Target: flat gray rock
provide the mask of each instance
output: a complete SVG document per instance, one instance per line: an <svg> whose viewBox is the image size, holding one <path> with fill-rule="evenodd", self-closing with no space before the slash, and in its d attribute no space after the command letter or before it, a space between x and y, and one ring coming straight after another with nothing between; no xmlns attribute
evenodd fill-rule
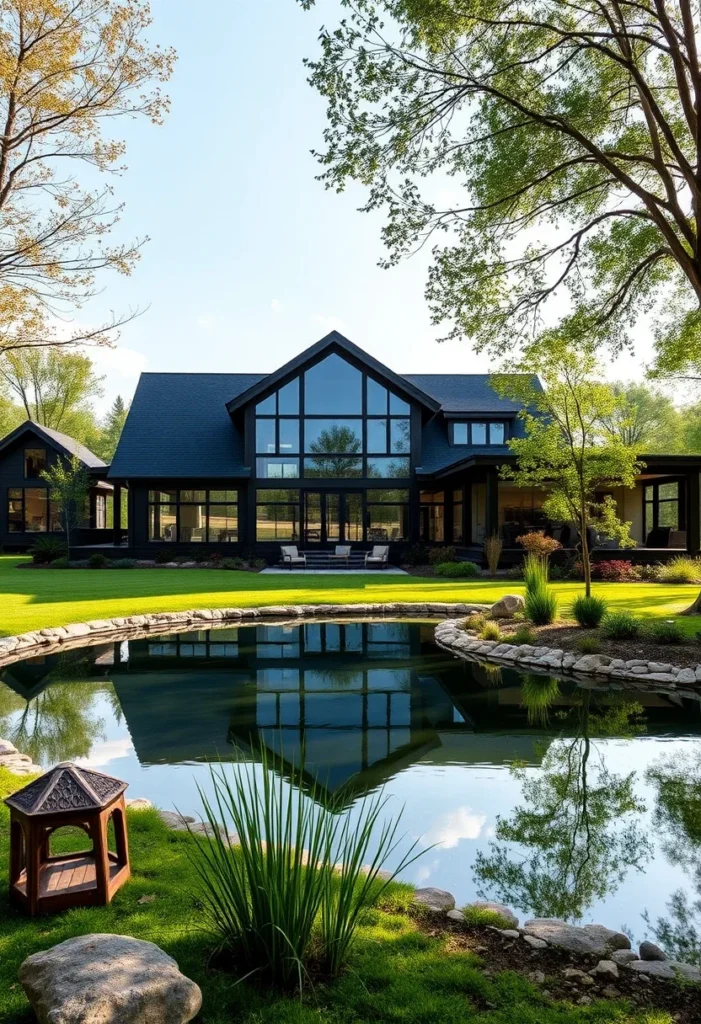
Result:
<svg viewBox="0 0 701 1024"><path fill-rule="evenodd" d="M620 949L614 951L609 958L620 967L638 959L638 955L631 949Z"/></svg>
<svg viewBox="0 0 701 1024"><path fill-rule="evenodd" d="M529 934L524 934L523 939L534 949L542 949L547 948L548 943L543 939L538 938Z"/></svg>
<svg viewBox="0 0 701 1024"><path fill-rule="evenodd" d="M483 901L475 901L467 905L481 911L490 911L500 915L510 928L517 928L519 923L518 917L506 906L497 902Z"/></svg>
<svg viewBox="0 0 701 1024"><path fill-rule="evenodd" d="M455 899L453 895L446 891L430 887L418 889L414 892L413 902L417 903L429 909L436 911L442 911L446 912L455 908Z"/></svg>
<svg viewBox="0 0 701 1024"><path fill-rule="evenodd" d="M618 979L619 975L618 967L616 963L610 960L600 960L598 964L589 972L592 976L608 980L614 980Z"/></svg>
<svg viewBox="0 0 701 1024"><path fill-rule="evenodd" d="M92 934L69 939L47 950L32 955L20 966L19 979L40 1024L187 1024L201 1009L202 999L199 987L180 972L176 962L155 944L126 936L107 934Z"/></svg>
<svg viewBox="0 0 701 1024"><path fill-rule="evenodd" d="M492 617L509 619L514 617L515 614L524 610L525 606L525 599L520 595L506 595L492 605L490 609Z"/></svg>
<svg viewBox="0 0 701 1024"><path fill-rule="evenodd" d="M627 936L598 925L589 925L580 927L569 924L559 919L540 918L527 921L524 926L524 932L551 944L578 953L590 953L602 956L617 948L629 948L630 942Z"/></svg>
<svg viewBox="0 0 701 1024"><path fill-rule="evenodd" d="M678 977L691 982L701 982L701 971L698 967L674 961L649 961L637 960L627 965L627 969L632 970L636 973L665 980L672 980Z"/></svg>

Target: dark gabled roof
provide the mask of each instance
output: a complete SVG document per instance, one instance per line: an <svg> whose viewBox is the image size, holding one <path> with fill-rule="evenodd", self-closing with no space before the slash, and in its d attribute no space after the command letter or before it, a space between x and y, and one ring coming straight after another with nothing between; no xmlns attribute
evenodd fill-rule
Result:
<svg viewBox="0 0 701 1024"><path fill-rule="evenodd" d="M0 442L0 450L11 444L25 432L30 431L35 433L66 455L75 455L87 469L107 468L106 463L85 446L70 436L30 420L27 420L3 438Z"/></svg>
<svg viewBox="0 0 701 1024"><path fill-rule="evenodd" d="M62 762L6 799L5 803L29 816L66 812L71 813L100 810L106 807L127 788L127 783L91 769L82 768L69 762Z"/></svg>
<svg viewBox="0 0 701 1024"><path fill-rule="evenodd" d="M473 414L492 413L496 415L517 414L522 408L521 404L510 399L501 397L492 387L489 374L407 374L404 378L437 400L444 414L457 413ZM534 375L533 384L538 390L542 390L541 382Z"/></svg>
<svg viewBox="0 0 701 1024"><path fill-rule="evenodd" d="M265 375L258 374L202 373L143 373L140 378L109 473L109 479L149 477L216 478L248 476L250 471L244 466L243 438L228 414L226 404L231 398L248 390Z"/></svg>
<svg viewBox="0 0 701 1024"><path fill-rule="evenodd" d="M232 397L228 404L228 411L232 413L275 385L279 382L328 350L345 353L355 358L380 377L386 379L389 384L433 412L440 410L440 402L425 392L408 377L397 374L335 330L324 337L278 369L250 386L247 391Z"/></svg>

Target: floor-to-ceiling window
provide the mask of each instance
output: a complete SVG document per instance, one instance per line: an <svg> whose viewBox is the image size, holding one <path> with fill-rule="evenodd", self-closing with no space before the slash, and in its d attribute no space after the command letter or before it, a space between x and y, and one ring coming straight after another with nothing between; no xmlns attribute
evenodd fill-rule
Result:
<svg viewBox="0 0 701 1024"><path fill-rule="evenodd" d="M164 489L148 491L148 536L150 541L190 543L213 543L234 542L238 540L238 494L236 490L220 489Z"/></svg>

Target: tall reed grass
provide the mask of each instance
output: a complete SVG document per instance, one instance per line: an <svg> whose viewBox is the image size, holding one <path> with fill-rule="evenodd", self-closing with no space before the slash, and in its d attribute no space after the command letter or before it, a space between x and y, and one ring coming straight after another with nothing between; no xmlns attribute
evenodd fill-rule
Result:
<svg viewBox="0 0 701 1024"><path fill-rule="evenodd" d="M548 568L546 560L536 555L529 553L524 560L524 578L526 586L525 605L525 613L527 618L536 625L547 625L553 622L557 616L558 606L557 598L554 592L548 585Z"/></svg>
<svg viewBox="0 0 701 1024"><path fill-rule="evenodd" d="M282 989L303 988L313 959L315 969L336 976L345 962L364 912L374 905L392 879L421 855L414 842L389 875L382 868L403 842L398 830L401 814L392 820L385 817L386 799L382 794L365 797L352 818L335 806L324 806L319 783L305 781L303 767L293 768L284 779L270 755L263 750L260 771L251 765L228 770L222 765L211 768L211 797L198 787L206 822L210 825L206 838L194 834L188 850L199 877L199 895L205 924L218 939L221 951L232 956L237 971ZM368 859L371 846L376 852Z"/></svg>

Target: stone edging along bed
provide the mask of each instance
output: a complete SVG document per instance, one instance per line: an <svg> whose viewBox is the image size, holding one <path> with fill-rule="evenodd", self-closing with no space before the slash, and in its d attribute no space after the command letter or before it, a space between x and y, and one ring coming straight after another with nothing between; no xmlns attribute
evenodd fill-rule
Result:
<svg viewBox="0 0 701 1024"><path fill-rule="evenodd" d="M440 647L468 660L482 661L501 666L520 668L551 675L599 677L603 679L632 682L639 686L643 684L664 684L666 688L676 689L680 686L694 687L694 696L701 685L701 665L682 667L671 664L640 659L624 660L601 654L578 655L558 649L542 646L514 645L501 641L488 641L480 639L475 631L467 630L451 620L439 622L435 629L435 640Z"/></svg>
<svg viewBox="0 0 701 1024"><path fill-rule="evenodd" d="M307 605L279 605L243 608L198 609L175 612L162 612L96 620L37 630L10 637L0 637L0 667L32 656L50 654L63 649L125 639L135 639L157 632L175 632L194 627L200 629L212 626L264 620L270 624L305 619L371 617L412 618L444 615L459 616L488 610L488 606L480 604L436 602L396 602L390 603L329 604Z"/></svg>

